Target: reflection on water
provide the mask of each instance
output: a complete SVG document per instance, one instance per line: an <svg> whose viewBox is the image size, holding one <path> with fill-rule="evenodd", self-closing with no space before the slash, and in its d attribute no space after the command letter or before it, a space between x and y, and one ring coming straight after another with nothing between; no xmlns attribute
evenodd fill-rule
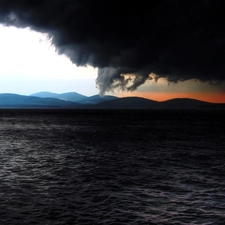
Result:
<svg viewBox="0 0 225 225"><path fill-rule="evenodd" d="M225 171L224 150L225 142L224 111L106 111L44 111L6 110L0 112L0 224L50 224L168 224L225 224Z"/></svg>

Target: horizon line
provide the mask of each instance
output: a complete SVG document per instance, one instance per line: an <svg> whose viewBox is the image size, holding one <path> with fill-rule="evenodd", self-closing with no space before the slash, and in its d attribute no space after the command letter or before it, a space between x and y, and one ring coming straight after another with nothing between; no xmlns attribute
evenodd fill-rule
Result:
<svg viewBox="0 0 225 225"><path fill-rule="evenodd" d="M170 98L162 100L161 101L142 96L134 96L136 95L128 96L122 96L110 95L108 94L104 96L113 96L117 98L137 98L144 99L157 102L163 102L176 99L186 99L195 100L208 103L219 104L225 104L225 98L223 102L216 102L204 100L198 98L188 97L180 97ZM91 95L89 96L81 94L75 91L71 91L67 92L59 93L48 91L38 91L40 92L35 92L31 94L22 94L9 92L5 92L1 93L0 91L0 95L4 94L8 94L24 96L31 97L40 97L38 96L31 96L31 95L44 92L48 93L57 94L75 93L80 94L78 95L83 95L85 97L90 97L98 95L100 96L100 94ZM48 97L51 98L55 98L53 97ZM47 96L46 98L48 98Z"/></svg>

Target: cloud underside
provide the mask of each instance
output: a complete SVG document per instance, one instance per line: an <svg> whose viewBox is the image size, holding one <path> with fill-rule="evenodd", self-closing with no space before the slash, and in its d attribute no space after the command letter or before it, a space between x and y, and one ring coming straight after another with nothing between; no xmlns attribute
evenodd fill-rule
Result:
<svg viewBox="0 0 225 225"><path fill-rule="evenodd" d="M32 1L26 0L2 0L0 4L0 23L7 25L12 25L18 27L29 27L34 30L49 33L49 38L59 54L65 54L78 66L84 66L89 65L99 68L96 81L101 93L118 88L122 90L134 90L149 79L165 78L170 82L175 82L196 79L204 82L219 83L225 80L225 13L225 1L192 0L188 1L169 0L155 1L125 1L117 0L111 1L95 0L36 0Z"/></svg>

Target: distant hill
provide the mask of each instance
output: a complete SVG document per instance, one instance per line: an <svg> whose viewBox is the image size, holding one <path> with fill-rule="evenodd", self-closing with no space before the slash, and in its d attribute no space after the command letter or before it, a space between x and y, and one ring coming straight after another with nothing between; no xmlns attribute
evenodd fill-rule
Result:
<svg viewBox="0 0 225 225"><path fill-rule="evenodd" d="M151 100L143 98L135 97L125 97L123 98L119 98L107 101L102 102L97 104L93 106L94 108L107 109L107 108L112 109L131 109L140 108L145 109L154 108L157 106L158 102Z"/></svg>
<svg viewBox="0 0 225 225"><path fill-rule="evenodd" d="M81 101L87 98L87 96L74 92L70 92L64 93L59 94L50 92L40 92L32 94L30 96L45 98L53 98L60 99L68 101L77 102Z"/></svg>
<svg viewBox="0 0 225 225"><path fill-rule="evenodd" d="M0 94L0 108L75 108L79 106L79 104L74 102L67 101L53 98L43 98L31 96L26 96L15 94L11 94L5 93L7 94Z"/></svg>
<svg viewBox="0 0 225 225"><path fill-rule="evenodd" d="M56 94L48 92L41 92L37 95L47 96L46 95L53 97L45 97L27 96L15 94L0 94L0 108L66 108L89 109L215 109L220 108L225 109L225 103L223 104L210 103L193 99L183 98L172 99L167 101L159 102L143 98L137 97L132 97L118 98L113 96L109 96L101 97L97 95L89 97L84 96L84 99L78 103L71 101L59 99L52 96L58 96L60 95L69 98L76 95L72 92L73 93Z"/></svg>
<svg viewBox="0 0 225 225"><path fill-rule="evenodd" d="M90 108L107 109L190 109L217 108L224 108L225 110L225 104L221 104L211 103L206 102L193 99L184 98L172 99L167 101L161 102L159 102L143 98L137 97L126 97L124 98L120 98L103 102L97 104L92 106L89 105L85 106Z"/></svg>
<svg viewBox="0 0 225 225"><path fill-rule="evenodd" d="M29 95L34 97L49 98L58 98L58 94L50 92L46 92L42 91L44 92L39 92Z"/></svg>
<svg viewBox="0 0 225 225"><path fill-rule="evenodd" d="M96 104L101 102L110 100L115 99L118 97L112 96L107 95L102 97L99 95L95 95L88 97L75 92L70 92L58 94L50 92L39 92L31 95L29 96L32 96L44 98L53 98L65 100L79 103L80 104Z"/></svg>
<svg viewBox="0 0 225 225"><path fill-rule="evenodd" d="M195 108L202 108L211 106L214 103L211 103L194 99L186 98L175 98L177 99L172 99L165 101L161 102L161 105L164 109L165 108L171 109L170 108L174 109L178 108L178 109Z"/></svg>
<svg viewBox="0 0 225 225"><path fill-rule="evenodd" d="M78 102L78 103L83 104L96 104L102 102L111 100L115 99L119 98L118 97L106 95L101 97L100 95L95 95L93 96L87 97L79 101Z"/></svg>
<svg viewBox="0 0 225 225"><path fill-rule="evenodd" d="M225 103L211 103L199 100L186 98L175 98L177 99L166 100L168 101L161 102L163 106L163 108L168 109L189 109L187 108L194 109L206 109L221 108L225 109Z"/></svg>

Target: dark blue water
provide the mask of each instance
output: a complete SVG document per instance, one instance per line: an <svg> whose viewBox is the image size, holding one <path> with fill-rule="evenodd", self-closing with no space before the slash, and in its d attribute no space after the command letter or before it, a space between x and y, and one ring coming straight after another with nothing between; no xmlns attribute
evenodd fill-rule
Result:
<svg viewBox="0 0 225 225"><path fill-rule="evenodd" d="M140 111L136 110L124 111L69 111L3 110L0 114L0 225L37 224L47 225L58 224L105 224L109 225L132 224L183 224L225 224L225 111L214 110L184 111Z"/></svg>

